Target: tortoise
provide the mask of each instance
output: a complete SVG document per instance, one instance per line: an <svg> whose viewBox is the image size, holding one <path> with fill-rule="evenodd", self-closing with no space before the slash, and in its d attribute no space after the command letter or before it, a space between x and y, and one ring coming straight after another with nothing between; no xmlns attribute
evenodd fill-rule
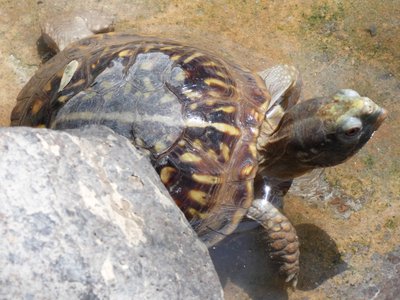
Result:
<svg viewBox="0 0 400 300"><path fill-rule="evenodd" d="M282 184L316 168L332 166L343 162L357 152L369 139L385 119L386 111L371 100L352 90L342 90L331 96L300 101L301 79L299 73L293 66L277 65L258 74L207 51L169 40L126 33L103 33L74 42L42 66L21 91L11 117L11 126L45 127L60 130L76 128L88 125L105 125L127 138L148 157L171 196L208 247L214 245L235 230L241 220L246 216L258 221L265 229L270 255L280 266L280 271L295 287L299 270L299 244L295 229L290 222L270 201L271 189L282 189Z"/></svg>

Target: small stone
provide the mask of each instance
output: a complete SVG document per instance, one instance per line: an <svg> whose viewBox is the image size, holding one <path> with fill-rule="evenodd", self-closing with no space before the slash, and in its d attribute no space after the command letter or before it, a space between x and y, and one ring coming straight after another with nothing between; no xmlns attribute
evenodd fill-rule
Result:
<svg viewBox="0 0 400 300"><path fill-rule="evenodd" d="M367 30L370 34L373 37L377 35L377 26L375 24L371 24L368 28Z"/></svg>

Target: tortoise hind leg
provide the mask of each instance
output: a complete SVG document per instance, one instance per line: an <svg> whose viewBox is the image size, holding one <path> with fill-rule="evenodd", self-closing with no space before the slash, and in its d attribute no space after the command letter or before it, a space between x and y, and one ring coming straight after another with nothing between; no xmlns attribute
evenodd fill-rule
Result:
<svg viewBox="0 0 400 300"><path fill-rule="evenodd" d="M297 234L294 227L287 218L266 199L255 199L246 216L255 220L263 226L266 232L269 254L272 259L280 264L280 273L286 276L286 283L291 281L294 288L297 284L297 279L299 271L299 244Z"/></svg>

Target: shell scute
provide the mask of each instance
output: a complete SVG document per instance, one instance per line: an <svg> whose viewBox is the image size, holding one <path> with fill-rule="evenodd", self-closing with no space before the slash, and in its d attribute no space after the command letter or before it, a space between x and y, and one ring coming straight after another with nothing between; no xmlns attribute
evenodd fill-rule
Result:
<svg viewBox="0 0 400 300"><path fill-rule="evenodd" d="M246 70L204 51L172 42L126 34L103 34L74 43L48 62L31 80L19 95L12 119L13 125L52 126L58 129L73 128L89 124L102 124L110 127L150 152L150 159L172 197L186 215L200 235L214 234L218 231L225 234L231 232L246 212L251 203L253 195L253 181L257 167L256 141L259 129L270 98L261 78ZM65 67L75 60L79 63L73 73L65 76ZM93 111L96 106L100 111Z"/></svg>

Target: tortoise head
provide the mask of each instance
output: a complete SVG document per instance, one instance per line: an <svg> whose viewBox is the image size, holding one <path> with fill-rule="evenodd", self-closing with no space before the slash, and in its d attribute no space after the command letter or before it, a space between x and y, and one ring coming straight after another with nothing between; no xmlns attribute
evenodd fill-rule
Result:
<svg viewBox="0 0 400 300"><path fill-rule="evenodd" d="M344 162L358 151L368 141L387 116L387 111L380 107L367 97L362 97L356 92L349 89L341 90L331 97L317 98L301 102L286 111L276 129L263 144L257 144L260 152L260 172L265 175L288 179L299 176L315 168L333 166Z"/></svg>

